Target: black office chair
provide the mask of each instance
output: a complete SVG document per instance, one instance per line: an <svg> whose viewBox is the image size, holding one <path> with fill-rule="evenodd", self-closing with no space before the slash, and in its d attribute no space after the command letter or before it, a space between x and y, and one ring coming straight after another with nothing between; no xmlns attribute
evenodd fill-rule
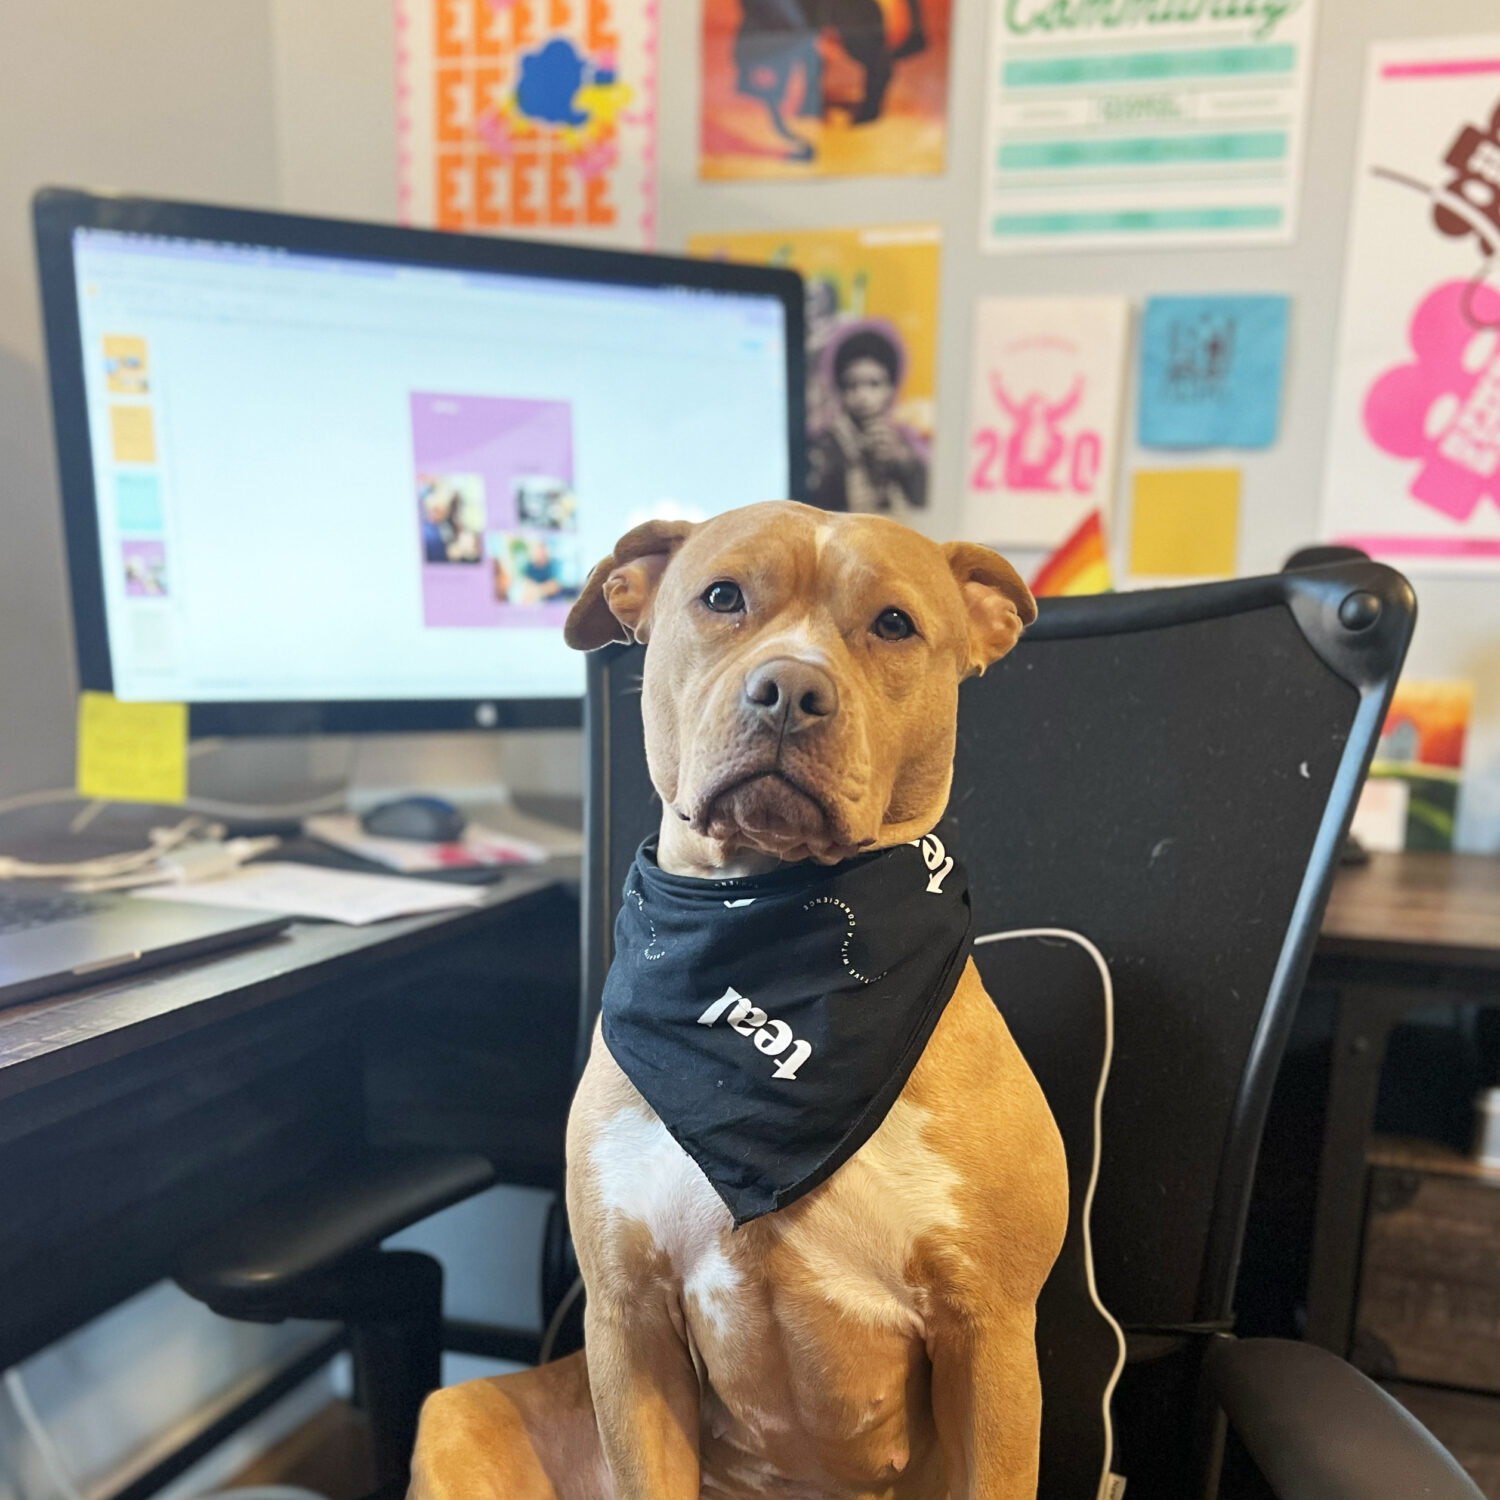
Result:
<svg viewBox="0 0 1500 1500"><path fill-rule="evenodd" d="M443 1336L441 1263L422 1252L379 1250L386 1237L492 1184L496 1174L487 1158L466 1153L425 1149L373 1150L324 1166L292 1188L256 1201L183 1252L175 1272L179 1286L222 1316L242 1321L275 1323L290 1319L332 1320L345 1325L354 1362L356 1392L369 1420L377 1486L382 1497L404 1494L421 1401L439 1385Z"/></svg>
<svg viewBox="0 0 1500 1500"><path fill-rule="evenodd" d="M1262 1476L1284 1500L1426 1495L1476 1500L1479 1493L1427 1432L1353 1368L1308 1345L1227 1338L1247 1206L1268 1098L1327 898L1333 867L1414 624L1415 602L1403 578L1378 564L1349 562L1311 571L1172 590L1047 601L1014 653L961 691L958 755L944 835L969 866L978 931L1067 926L1093 938L1109 962L1116 991L1115 1055L1105 1102L1102 1166L1092 1218L1095 1267L1104 1302L1126 1328L1128 1361L1114 1400L1114 1454L1068 1403L1076 1314L1044 1292L1037 1321L1044 1390L1042 1500L1090 1500L1105 1457L1138 1494L1169 1500L1213 1494L1221 1463L1222 1407ZM660 813L645 770L639 709L641 649L617 647L591 658L588 705L590 772L581 1037L588 1037L611 952L612 925L629 861ZM1027 992L1022 944L977 948L975 958L1050 1098L1076 1093L1081 1038L1059 1026L1049 995ZM1070 1149L1075 1221L1054 1282L1078 1267L1080 1161Z"/></svg>

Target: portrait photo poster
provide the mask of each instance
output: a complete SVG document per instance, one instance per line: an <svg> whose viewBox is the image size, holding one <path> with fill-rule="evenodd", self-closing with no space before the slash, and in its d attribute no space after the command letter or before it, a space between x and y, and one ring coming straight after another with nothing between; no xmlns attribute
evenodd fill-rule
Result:
<svg viewBox="0 0 1500 1500"><path fill-rule="evenodd" d="M951 0L844 0L831 8L822 0L703 0L700 177L707 179L936 174L944 170Z"/></svg>
<svg viewBox="0 0 1500 1500"><path fill-rule="evenodd" d="M975 541L1015 547L1058 548L1094 510L1109 528L1119 454L1119 434L1130 319L1130 302L1124 297L1092 298L980 299L976 308L962 535Z"/></svg>
<svg viewBox="0 0 1500 1500"><path fill-rule="evenodd" d="M655 240L655 181L657 0L396 0L398 211L402 223L442 229L528 235L626 248L649 248Z"/></svg>
<svg viewBox="0 0 1500 1500"><path fill-rule="evenodd" d="M1500 244L1500 39L1499 35L1468 39L1438 38L1374 44L1368 56L1323 496L1323 534L1411 571L1500 572L1500 282L1493 259Z"/></svg>
<svg viewBox="0 0 1500 1500"><path fill-rule="evenodd" d="M1182 5L1070 3L1066 0L992 0L985 91L985 162L980 233L982 249L1005 253L1090 249L1285 243L1294 237L1301 179L1316 0L1190 0Z"/></svg>
<svg viewBox="0 0 1500 1500"><path fill-rule="evenodd" d="M687 245L693 256L784 266L801 272L806 288L808 495L810 502L835 510L875 511L901 517L926 507L935 413L935 376L940 250L939 228L917 225L833 230L697 235Z"/></svg>

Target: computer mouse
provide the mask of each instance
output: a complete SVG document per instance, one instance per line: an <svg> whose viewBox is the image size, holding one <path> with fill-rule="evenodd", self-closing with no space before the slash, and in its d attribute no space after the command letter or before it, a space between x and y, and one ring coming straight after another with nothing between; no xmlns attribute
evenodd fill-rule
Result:
<svg viewBox="0 0 1500 1500"><path fill-rule="evenodd" d="M434 796L414 795L378 804L364 813L360 820L362 830L373 836L434 843L454 842L461 837L466 822L461 812L450 803Z"/></svg>

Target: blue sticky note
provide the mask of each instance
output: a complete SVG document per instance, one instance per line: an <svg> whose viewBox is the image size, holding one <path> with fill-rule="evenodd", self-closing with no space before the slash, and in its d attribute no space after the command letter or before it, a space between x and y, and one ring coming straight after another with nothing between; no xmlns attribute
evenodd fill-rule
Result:
<svg viewBox="0 0 1500 1500"><path fill-rule="evenodd" d="M159 534L163 528L163 521L159 483L154 472L120 470L115 473L115 491L118 529L123 533L138 533Z"/></svg>
<svg viewBox="0 0 1500 1500"><path fill-rule="evenodd" d="M1147 302L1142 332L1137 441L1141 447L1163 449L1234 448L1263 450L1277 441L1289 316L1289 299L1281 296L1154 297Z"/></svg>

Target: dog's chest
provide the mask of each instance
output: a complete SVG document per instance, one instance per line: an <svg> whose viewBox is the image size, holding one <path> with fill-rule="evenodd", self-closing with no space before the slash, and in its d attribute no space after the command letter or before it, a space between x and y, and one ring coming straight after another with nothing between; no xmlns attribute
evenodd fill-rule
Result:
<svg viewBox="0 0 1500 1500"><path fill-rule="evenodd" d="M690 1350L704 1380L705 1462L717 1451L735 1464L769 1464L768 1474L813 1463L823 1472L871 1478L905 1469L912 1453L913 1427L926 1434L925 1337L927 1291L914 1277L914 1247L923 1236L961 1234L954 1198L956 1172L925 1139L923 1112L902 1099L861 1150L823 1185L788 1208L734 1231L727 1211L698 1169L655 1116L639 1108L621 1110L602 1124L589 1150L603 1209L646 1227L654 1252L669 1262ZM910 1411L919 1386L921 1411Z"/></svg>

